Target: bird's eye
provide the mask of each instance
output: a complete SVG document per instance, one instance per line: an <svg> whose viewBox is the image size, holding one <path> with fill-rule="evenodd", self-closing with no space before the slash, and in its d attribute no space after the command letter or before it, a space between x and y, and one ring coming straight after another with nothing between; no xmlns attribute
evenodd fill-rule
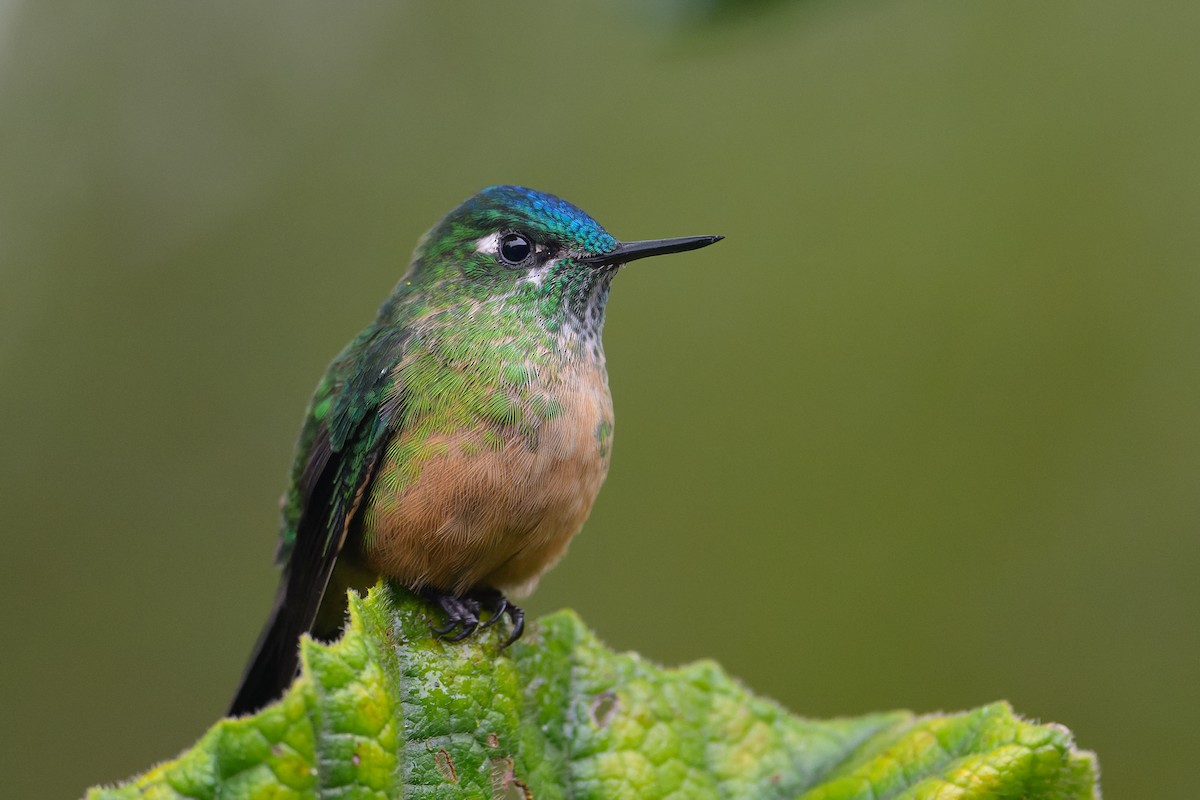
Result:
<svg viewBox="0 0 1200 800"><path fill-rule="evenodd" d="M529 257L533 250L533 244L527 236L516 232L509 232L502 235L500 239L499 252L500 257L507 265L516 266L523 264Z"/></svg>

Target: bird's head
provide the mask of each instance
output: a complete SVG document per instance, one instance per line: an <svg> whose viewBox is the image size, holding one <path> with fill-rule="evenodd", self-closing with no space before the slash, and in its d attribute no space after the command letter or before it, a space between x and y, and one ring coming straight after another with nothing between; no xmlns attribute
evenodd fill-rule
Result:
<svg viewBox="0 0 1200 800"><path fill-rule="evenodd" d="M600 324L611 278L622 265L639 258L700 248L722 239L718 235L620 243L586 212L555 196L519 186L491 186L461 203L424 236L415 253L412 266L401 283L451 298L495 299L510 298L528 302L551 326L571 319Z"/></svg>

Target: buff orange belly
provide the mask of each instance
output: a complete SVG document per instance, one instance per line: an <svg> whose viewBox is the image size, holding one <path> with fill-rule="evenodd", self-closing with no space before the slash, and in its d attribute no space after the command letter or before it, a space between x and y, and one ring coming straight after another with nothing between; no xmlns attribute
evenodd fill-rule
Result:
<svg viewBox="0 0 1200 800"><path fill-rule="evenodd" d="M367 500L363 522L362 554L371 570L418 590L426 586L459 594L475 588L493 588L519 596L532 591L540 575L556 563L586 519L608 470L613 411L605 379L599 376L556 391L563 412L531 430L508 426L503 430L483 425L474 430L429 436L422 449L428 453L412 482L392 496L375 487ZM410 450L401 437L389 449L385 460Z"/></svg>

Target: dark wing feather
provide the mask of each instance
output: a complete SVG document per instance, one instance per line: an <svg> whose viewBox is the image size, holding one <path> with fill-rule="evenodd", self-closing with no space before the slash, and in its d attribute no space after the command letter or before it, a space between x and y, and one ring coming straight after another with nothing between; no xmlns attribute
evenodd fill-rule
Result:
<svg viewBox="0 0 1200 800"><path fill-rule="evenodd" d="M298 643L301 635L311 631L336 563L393 429L402 417L404 392L396 382L394 367L402 358L406 337L404 330L369 328L334 363L317 391L302 435L285 512L285 526L279 554L286 564L272 614L260 637L229 711L231 715L249 713L276 699L292 681L299 663Z"/></svg>

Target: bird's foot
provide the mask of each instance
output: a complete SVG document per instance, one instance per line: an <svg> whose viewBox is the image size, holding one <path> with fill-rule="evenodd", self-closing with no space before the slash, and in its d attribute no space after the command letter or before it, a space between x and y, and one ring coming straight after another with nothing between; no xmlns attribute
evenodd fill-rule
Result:
<svg viewBox="0 0 1200 800"><path fill-rule="evenodd" d="M480 625L479 615L481 607L479 602L469 597L460 598L450 594L445 594L429 588L420 593L425 599L438 605L446 613L447 623L442 627L432 627L433 632L439 637L452 642L462 640L476 631Z"/></svg>
<svg viewBox="0 0 1200 800"><path fill-rule="evenodd" d="M506 648L521 637L524 629L524 621L525 615L522 609L511 602L500 592L494 589L486 589L473 592L471 596L477 600L483 609L490 612L491 616L481 627L485 629L495 624L506 615L512 623L512 629L509 635L501 645L501 649Z"/></svg>
<svg viewBox="0 0 1200 800"><path fill-rule="evenodd" d="M437 636L451 642L461 641L477 631L489 628L506 615L512 622L512 630L506 640L502 643L501 648L506 648L520 637L524 628L524 611L507 600L501 592L493 589L481 589L460 597L440 592L434 589L425 589L420 593L425 599L438 605L446 613L447 625L431 628ZM481 624L480 615L484 610L492 616Z"/></svg>

